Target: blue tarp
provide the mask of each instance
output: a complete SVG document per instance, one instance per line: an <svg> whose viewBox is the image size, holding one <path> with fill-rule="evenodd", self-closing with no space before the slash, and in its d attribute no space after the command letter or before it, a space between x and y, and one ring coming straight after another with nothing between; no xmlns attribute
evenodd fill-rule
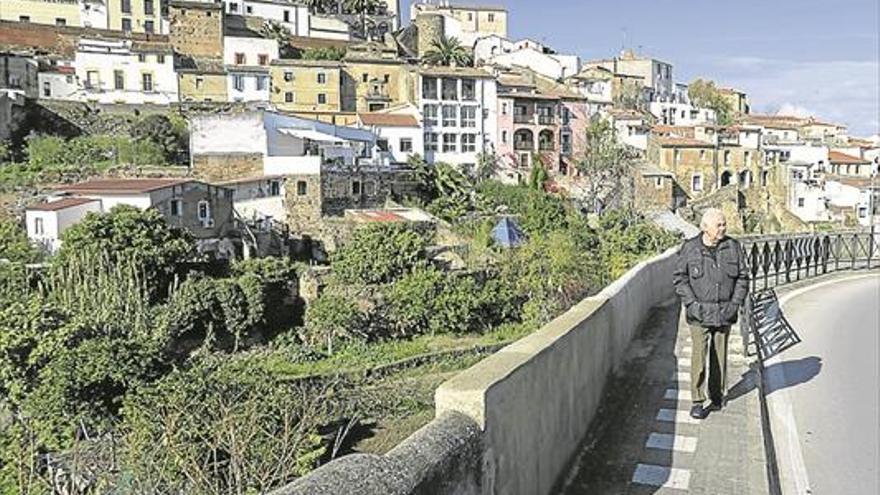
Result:
<svg viewBox="0 0 880 495"><path fill-rule="evenodd" d="M495 242L499 245L506 248L515 247L525 242L525 236L521 229L511 218L505 217L495 226L492 232L492 236Z"/></svg>

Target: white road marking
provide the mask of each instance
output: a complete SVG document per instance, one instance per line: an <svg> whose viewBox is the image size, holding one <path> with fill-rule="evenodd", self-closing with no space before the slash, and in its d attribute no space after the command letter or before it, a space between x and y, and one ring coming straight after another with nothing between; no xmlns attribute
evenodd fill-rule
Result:
<svg viewBox="0 0 880 495"><path fill-rule="evenodd" d="M688 436L659 433L651 433L645 445L648 448L664 450L672 450L680 452L691 453L695 452L697 444L697 438Z"/></svg>
<svg viewBox="0 0 880 495"><path fill-rule="evenodd" d="M632 482L638 484L654 486L684 490L688 489L690 478L690 470L671 468L661 466L645 464L638 464L632 478Z"/></svg>
<svg viewBox="0 0 880 495"><path fill-rule="evenodd" d="M679 424L699 424L700 421L691 417L687 411L668 409L660 409L657 414L656 419L657 421L674 423Z"/></svg>
<svg viewBox="0 0 880 495"><path fill-rule="evenodd" d="M664 398L669 400L690 401L692 397L690 390L668 389L665 392Z"/></svg>

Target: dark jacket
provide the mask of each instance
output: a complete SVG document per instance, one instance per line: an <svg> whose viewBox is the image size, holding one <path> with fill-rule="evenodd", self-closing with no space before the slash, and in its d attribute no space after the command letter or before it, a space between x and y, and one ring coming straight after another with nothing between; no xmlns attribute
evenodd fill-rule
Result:
<svg viewBox="0 0 880 495"><path fill-rule="evenodd" d="M714 257L702 241L702 233L684 242L679 252L673 278L676 293L685 307L688 323L700 324L706 327L714 327L730 325L736 322L739 308L744 304L749 288L749 275L739 242L730 238L725 238L719 243Z"/></svg>

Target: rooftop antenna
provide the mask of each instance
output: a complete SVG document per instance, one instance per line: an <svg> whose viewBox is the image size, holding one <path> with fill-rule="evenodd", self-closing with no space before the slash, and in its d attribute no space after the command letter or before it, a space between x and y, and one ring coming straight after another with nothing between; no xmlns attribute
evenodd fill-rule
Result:
<svg viewBox="0 0 880 495"><path fill-rule="evenodd" d="M621 28L622 33L622 37L621 54L626 49L627 41L627 29L625 26Z"/></svg>

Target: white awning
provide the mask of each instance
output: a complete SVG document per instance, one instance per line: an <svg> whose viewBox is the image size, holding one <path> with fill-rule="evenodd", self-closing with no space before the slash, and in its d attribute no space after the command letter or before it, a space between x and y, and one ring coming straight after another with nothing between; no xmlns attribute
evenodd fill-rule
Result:
<svg viewBox="0 0 880 495"><path fill-rule="evenodd" d="M312 141L338 143L344 143L345 141L339 137L313 130L309 129L281 128L278 132L302 139L307 139Z"/></svg>

